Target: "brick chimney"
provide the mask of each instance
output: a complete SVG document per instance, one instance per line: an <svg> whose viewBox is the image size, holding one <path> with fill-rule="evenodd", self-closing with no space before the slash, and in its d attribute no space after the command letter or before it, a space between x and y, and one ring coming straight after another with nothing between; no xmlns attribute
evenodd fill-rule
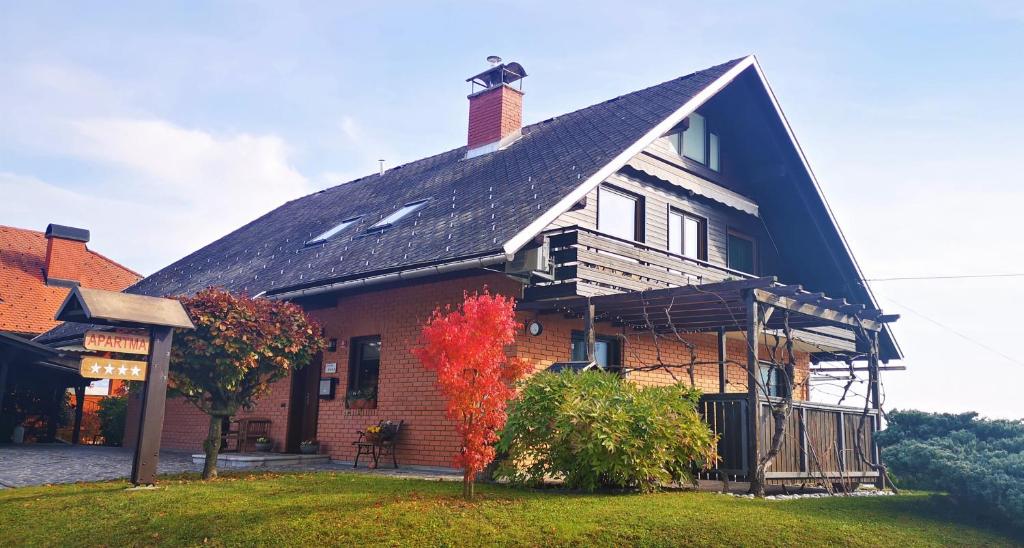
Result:
<svg viewBox="0 0 1024 548"><path fill-rule="evenodd" d="M466 80L471 83L471 93L468 97L469 101L469 115L467 159L501 149L517 139L521 135L522 121L522 99L524 94L521 85L526 73L519 63L502 63L500 57L492 56L487 59L493 65L489 69ZM517 87L512 87L515 82L519 83Z"/></svg>
<svg viewBox="0 0 1024 548"><path fill-rule="evenodd" d="M54 224L49 224L46 230L47 248L45 263L45 275L47 285L67 286L78 285L81 279L82 267L87 251L86 244L90 238L89 230Z"/></svg>

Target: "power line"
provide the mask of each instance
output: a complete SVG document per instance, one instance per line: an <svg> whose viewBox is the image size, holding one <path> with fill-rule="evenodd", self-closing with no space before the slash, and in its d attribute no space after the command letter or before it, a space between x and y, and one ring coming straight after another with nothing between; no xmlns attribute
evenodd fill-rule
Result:
<svg viewBox="0 0 1024 548"><path fill-rule="evenodd" d="M877 278L867 278L863 281L877 282L892 281L919 280L937 280L960 279L1006 278L1013 277L1024 277L1024 273L994 273L991 274L955 275L912 276Z"/></svg>
<svg viewBox="0 0 1024 548"><path fill-rule="evenodd" d="M952 333L957 336L975 345L1001 357L1014 364L1024 366L1024 362L1020 361L1013 357L985 344L954 329L917 311L886 296L882 295L883 298L921 318Z"/></svg>

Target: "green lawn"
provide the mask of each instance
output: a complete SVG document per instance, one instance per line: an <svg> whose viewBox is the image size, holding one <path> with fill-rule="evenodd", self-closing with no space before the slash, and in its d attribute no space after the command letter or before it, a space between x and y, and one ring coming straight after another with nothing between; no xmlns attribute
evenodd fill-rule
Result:
<svg viewBox="0 0 1024 548"><path fill-rule="evenodd" d="M458 483L397 479L345 473L230 475L206 484L190 476L164 479L159 490L126 492L124 481L0 490L0 546L43 545L227 545L250 544L319 546L368 544L446 546L509 544L544 545L552 544L597 545L837 545L905 547L923 545L1023 545L1022 536L979 527L953 509L946 497L930 495L762 501L735 498L711 493L673 492L650 495L567 494L562 492L521 490L498 486L480 486L478 500L468 504L457 498L461 487Z"/></svg>

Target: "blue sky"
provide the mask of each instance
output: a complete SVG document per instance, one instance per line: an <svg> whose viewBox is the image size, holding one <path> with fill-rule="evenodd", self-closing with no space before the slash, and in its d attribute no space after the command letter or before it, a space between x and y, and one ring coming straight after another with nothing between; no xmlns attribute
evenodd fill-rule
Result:
<svg viewBox="0 0 1024 548"><path fill-rule="evenodd" d="M1011 1L804 3L590 2L340 3L148 3L146 8L112 4L69 5L2 1L0 23L0 224L43 229L49 221L88 227L94 233L91 247L148 274L286 200L375 171L379 157L391 166L462 145L465 136L467 77L483 68L486 55L497 54L527 67L525 120L530 123L752 52L757 55L868 277L1024 272L1020 205L1024 200L1018 157L1024 148L1024 85L1019 56L1024 49L1024 5ZM1024 355L1017 353L1023 329L1015 314L1024 308L1024 278L874 283L884 310L904 315L895 328L910 371L886 374L887 407L980 411L993 416L1023 416L1016 389L1024 382Z"/></svg>

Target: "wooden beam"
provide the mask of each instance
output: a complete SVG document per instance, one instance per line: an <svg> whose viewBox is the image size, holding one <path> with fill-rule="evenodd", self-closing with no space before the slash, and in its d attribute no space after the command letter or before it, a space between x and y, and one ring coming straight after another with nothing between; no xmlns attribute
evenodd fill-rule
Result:
<svg viewBox="0 0 1024 548"><path fill-rule="evenodd" d="M881 329L882 324L874 320L864 319L859 320L853 316L844 313L838 310L796 300L788 297L776 295L768 291L754 288L753 293L756 301L780 308L784 308L796 313L814 317L829 323L849 327L856 327L861 326L871 331L877 331Z"/></svg>

